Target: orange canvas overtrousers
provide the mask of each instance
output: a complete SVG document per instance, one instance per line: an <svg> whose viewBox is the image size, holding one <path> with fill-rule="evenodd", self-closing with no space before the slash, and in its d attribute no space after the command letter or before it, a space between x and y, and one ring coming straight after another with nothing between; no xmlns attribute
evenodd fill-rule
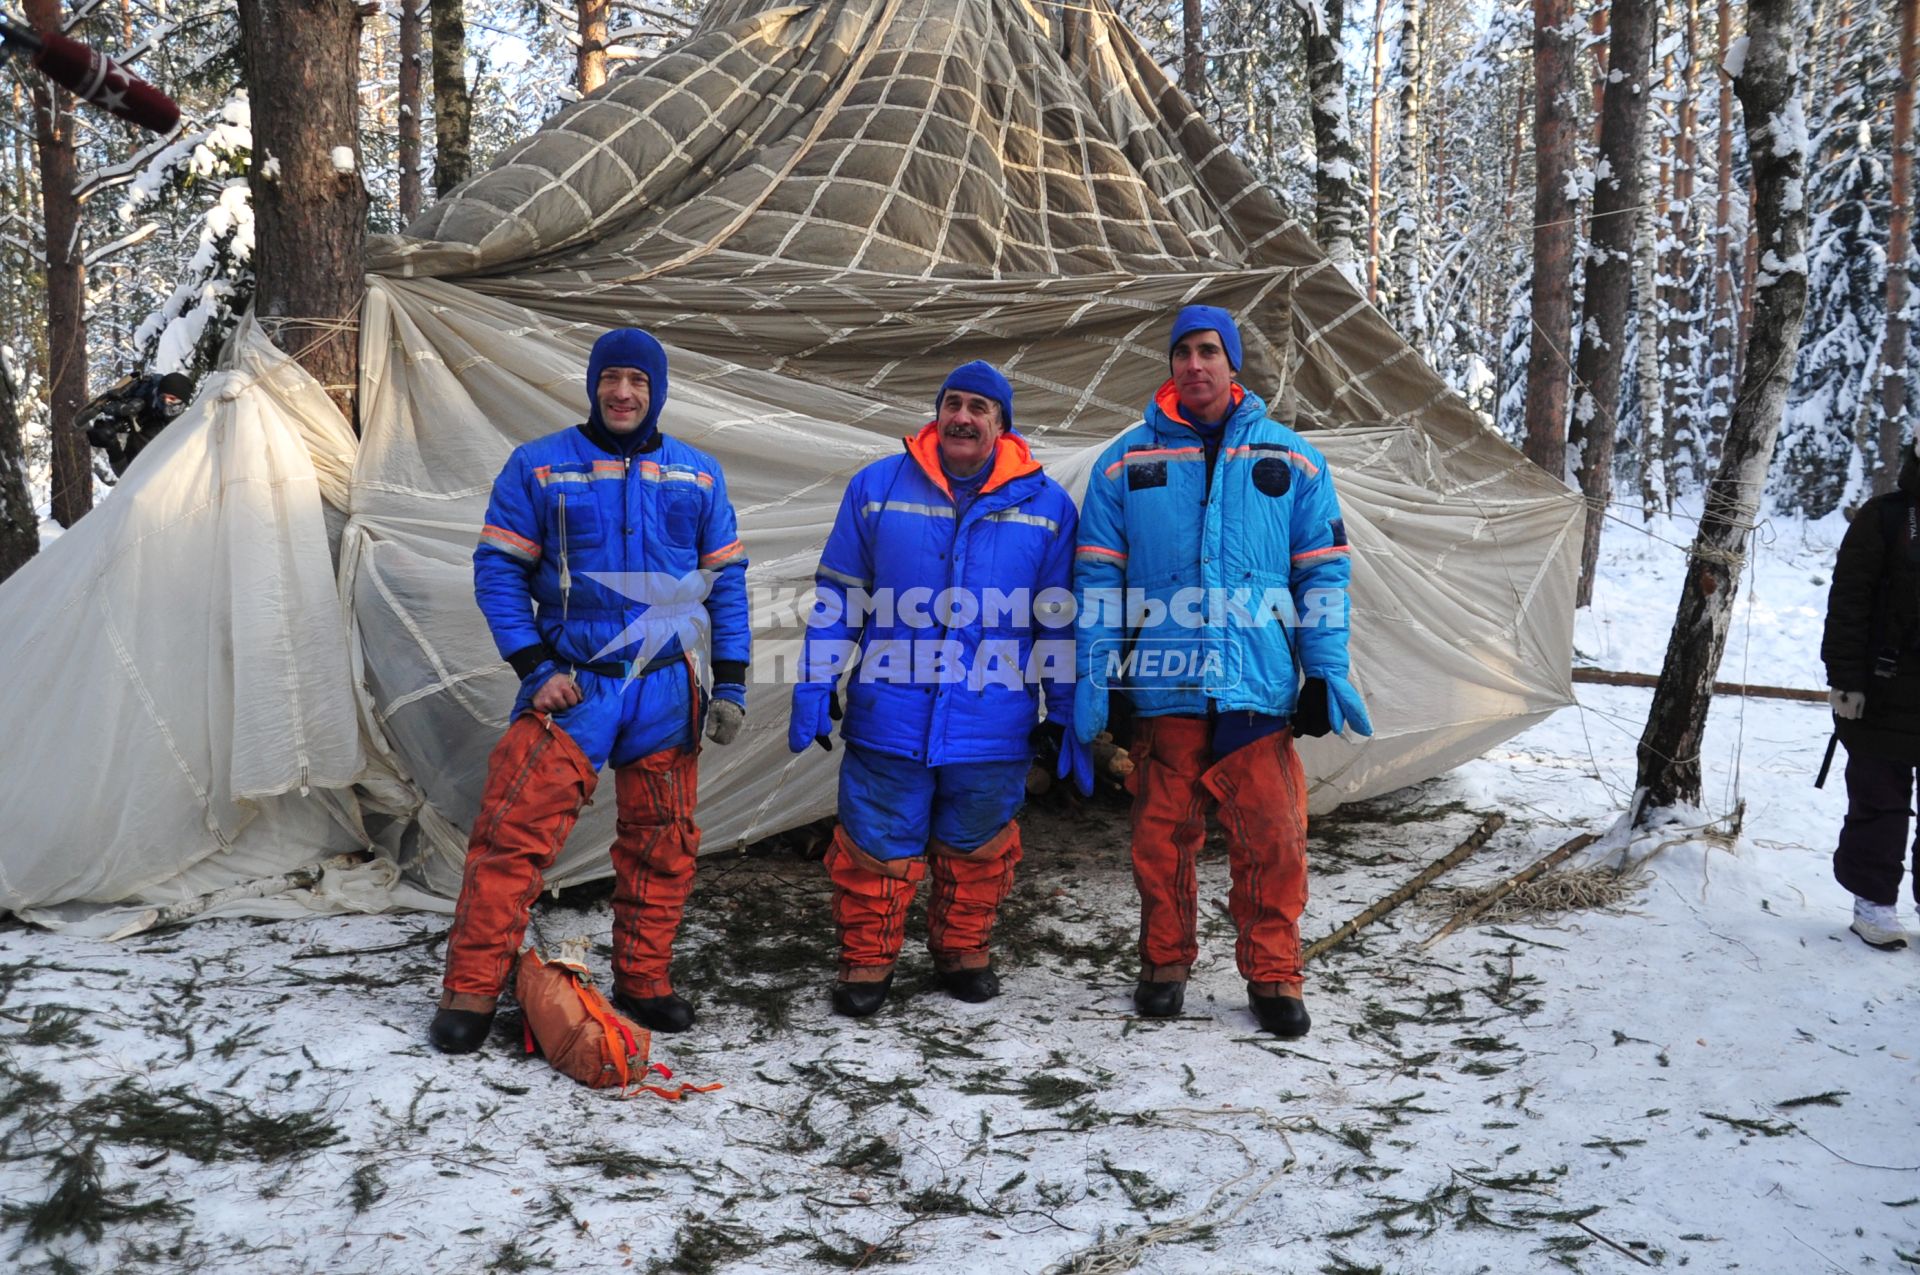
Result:
<svg viewBox="0 0 1920 1275"><path fill-rule="evenodd" d="M651 999L672 993L669 968L674 941L693 882L701 834L693 819L697 796L697 755L694 749L674 748L646 756L616 771L617 836L610 850L615 874L613 944L614 987L619 994Z"/></svg>
<svg viewBox="0 0 1920 1275"><path fill-rule="evenodd" d="M474 822L454 922L449 938L442 1008L490 1011L504 988L524 938L530 908L598 779L588 760L566 731L541 714L525 714L510 726L490 756L480 811ZM616 771L617 833L612 852L616 881L614 897L614 971L616 991L642 998L668 994L671 947L690 891L700 836L692 817L697 794L694 749L675 748L649 755Z"/></svg>
<svg viewBox="0 0 1920 1275"><path fill-rule="evenodd" d="M1195 859L1204 840L1208 809L1215 806L1228 843L1231 884L1227 905L1238 934L1235 953L1239 973L1265 995L1303 982L1298 925L1307 899L1306 828L1306 780L1289 732L1281 732L1252 742L1214 763L1209 722L1197 717L1162 716L1136 722L1133 753L1137 767L1127 783L1135 798L1131 816L1133 872L1141 900L1140 953L1144 980L1184 981L1197 955Z"/></svg>
<svg viewBox="0 0 1920 1275"><path fill-rule="evenodd" d="M935 882L929 904L929 945L936 967L943 970L984 969L990 962L989 942L998 907L1009 894L1022 849L1018 823L1013 822L976 850L964 851L934 841L927 857L879 861L856 846L842 828L837 828L825 862L832 885L832 910L840 945L839 979L846 982L878 982L890 973L903 945L906 914L921 880L931 873Z"/></svg>

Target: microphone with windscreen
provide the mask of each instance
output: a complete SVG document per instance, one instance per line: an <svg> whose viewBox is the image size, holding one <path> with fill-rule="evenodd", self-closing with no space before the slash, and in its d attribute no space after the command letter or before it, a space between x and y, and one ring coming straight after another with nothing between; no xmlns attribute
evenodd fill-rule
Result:
<svg viewBox="0 0 1920 1275"><path fill-rule="evenodd" d="M178 121L181 110L173 100L102 53L61 34L36 31L0 17L0 46L7 53L26 53L32 65L77 96L125 120L158 133L168 133Z"/></svg>

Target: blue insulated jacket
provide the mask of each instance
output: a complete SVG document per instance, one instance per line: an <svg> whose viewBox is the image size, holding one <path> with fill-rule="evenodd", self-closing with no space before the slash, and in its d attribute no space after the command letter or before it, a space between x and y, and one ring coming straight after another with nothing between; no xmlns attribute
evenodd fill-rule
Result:
<svg viewBox="0 0 1920 1275"><path fill-rule="evenodd" d="M1033 461L1023 438L1004 433L981 491L958 509L939 461L937 426L931 423L907 442L906 454L872 463L853 475L815 575L818 600L804 644L802 681L831 682L854 647L860 658L848 681L842 737L851 744L930 765L1028 758L1042 688L1050 717L1068 721L1072 708L1071 567L1077 517L1071 497ZM849 612L863 596L873 603Z"/></svg>
<svg viewBox="0 0 1920 1275"><path fill-rule="evenodd" d="M719 682L741 683L750 653L749 610L745 585L745 555L720 467L714 459L668 435L654 434L628 455L611 452L589 435L590 425L559 431L516 448L495 482L474 564L476 595L500 653L527 679L549 661L564 665L645 660L682 650L710 622L711 657ZM571 587L563 599L563 571Z"/></svg>
<svg viewBox="0 0 1920 1275"><path fill-rule="evenodd" d="M1125 689L1140 716L1203 715L1212 699L1219 709L1291 717L1300 676L1326 678L1336 694L1360 703L1347 682L1349 553L1340 507L1324 457L1298 434L1269 418L1263 400L1236 385L1237 405L1224 425L1209 495L1205 447L1196 431L1181 418L1172 381L1168 381L1140 423L1105 449L1090 478L1080 521L1075 580L1079 630L1078 674Z"/></svg>

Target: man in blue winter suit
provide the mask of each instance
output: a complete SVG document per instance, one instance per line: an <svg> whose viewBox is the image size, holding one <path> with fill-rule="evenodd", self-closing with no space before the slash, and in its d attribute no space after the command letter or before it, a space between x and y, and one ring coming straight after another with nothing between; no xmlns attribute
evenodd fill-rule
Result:
<svg viewBox="0 0 1920 1275"><path fill-rule="evenodd" d="M588 364L588 421L516 448L495 483L474 562L476 595L500 653L523 679L508 729L491 756L448 947L444 992L429 1037L442 1052L467 1053L483 1043L544 877L609 761L617 789L613 950L614 1002L653 1031L682 1031L694 1022L694 1010L672 988L668 972L672 945L690 888L700 838L695 822L696 760L703 716L708 740L730 744L743 726L750 637L743 550L721 470L715 460L656 428L669 391L665 352L649 333L630 328L608 331L594 345ZM709 629L714 686L709 707L690 644Z"/></svg>
<svg viewBox="0 0 1920 1275"><path fill-rule="evenodd" d="M1268 417L1267 405L1236 382L1243 354L1237 326L1226 310L1194 304L1179 311L1168 339L1170 375L1138 424L1103 452L1090 478L1079 528L1075 578L1080 640L1074 728L1088 742L1106 725L1109 688L1125 693L1134 708L1132 856L1142 909L1137 1010L1149 1018L1177 1016L1197 950L1195 857L1204 839L1207 806L1216 802L1231 859L1229 910L1238 934L1236 960L1260 1026L1286 1038L1307 1033L1298 924L1307 897L1306 784L1293 737L1371 728L1362 699L1348 679L1347 626L1348 542L1327 461L1298 434Z"/></svg>
<svg viewBox="0 0 1920 1275"><path fill-rule="evenodd" d="M1023 851L1016 821L1034 749L1040 691L1044 687L1049 732L1062 742L1060 772L1090 787L1091 760L1068 728L1072 710L1071 565L1077 515L1070 496L1042 470L1015 432L1012 387L991 364L975 361L953 370L935 398L936 419L905 441L905 454L869 464L852 477L816 571L817 594L793 699L789 744L796 753L816 742L829 749L839 679L850 667L836 833L826 858L841 959L831 1002L837 1013L858 1018L876 1012L887 996L903 937L904 917L920 879L932 873L928 943L943 987L957 999L982 1003L1000 992L987 943Z"/></svg>

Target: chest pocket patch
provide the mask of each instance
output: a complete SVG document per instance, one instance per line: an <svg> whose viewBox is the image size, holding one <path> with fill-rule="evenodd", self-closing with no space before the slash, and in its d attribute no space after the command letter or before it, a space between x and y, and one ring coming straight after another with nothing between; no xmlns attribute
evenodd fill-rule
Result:
<svg viewBox="0 0 1920 1275"><path fill-rule="evenodd" d="M664 537L668 544L683 547L693 547L696 543L701 501L699 492L684 483L663 484L661 495L661 515Z"/></svg>
<svg viewBox="0 0 1920 1275"><path fill-rule="evenodd" d="M584 484L568 484L576 490L557 492L553 498L553 524L563 530L564 542L569 549L598 547L605 542L606 535L605 526L599 510Z"/></svg>
<svg viewBox="0 0 1920 1275"><path fill-rule="evenodd" d="M1292 478L1291 465L1286 459L1268 456L1255 460L1252 471L1253 484L1262 494L1272 497L1284 496L1290 489Z"/></svg>
<svg viewBox="0 0 1920 1275"><path fill-rule="evenodd" d="M1133 461L1127 464L1126 469L1129 491L1165 487L1168 481L1167 462L1163 460Z"/></svg>

